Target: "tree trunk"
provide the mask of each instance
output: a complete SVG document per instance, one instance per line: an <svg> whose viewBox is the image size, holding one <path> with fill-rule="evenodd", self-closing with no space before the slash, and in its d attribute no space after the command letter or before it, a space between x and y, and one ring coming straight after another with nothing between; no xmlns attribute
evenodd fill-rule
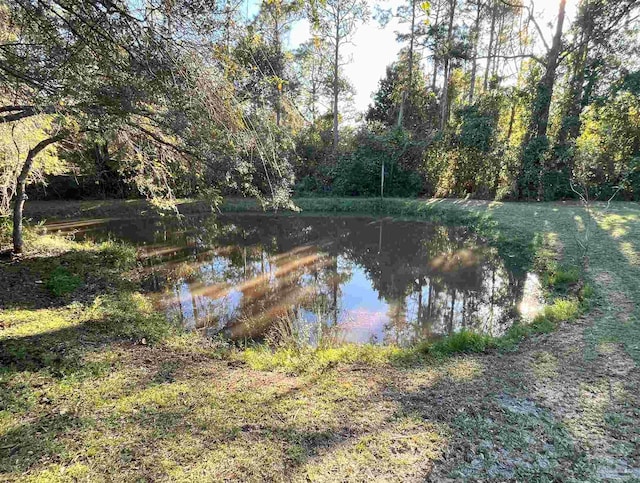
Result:
<svg viewBox="0 0 640 483"><path fill-rule="evenodd" d="M282 81L281 56L282 58L281 49L281 44L279 32L279 26L277 14L274 21L274 30L276 47L277 69L276 76L277 74L276 89L276 125L280 126L281 122L282 108L282 85L283 79Z"/></svg>
<svg viewBox="0 0 640 483"><path fill-rule="evenodd" d="M493 45L495 32L496 12L496 6L494 3L491 10L491 20L490 35L487 55L487 59L484 76L483 89L486 92L488 89L489 71L490 73Z"/></svg>
<svg viewBox="0 0 640 483"><path fill-rule="evenodd" d="M514 120L515 120L516 102L517 101L512 101L510 112L509 122L507 134L506 138L507 144L510 142L512 136Z"/></svg>
<svg viewBox="0 0 640 483"><path fill-rule="evenodd" d="M432 88L432 92L435 92L436 88L438 67L439 64L437 55L434 52L433 67ZM441 2L439 2L436 11L436 16L435 20L434 25L437 28L439 21Z"/></svg>
<svg viewBox="0 0 640 483"><path fill-rule="evenodd" d="M551 48L547 55L545 73L536 86L536 94L532 109L531 121L523 142L523 168L532 172L536 179L532 180L529 173L527 184L528 197L534 189L532 183L537 184L537 199L542 200L544 193L544 189L542 180L544 155L548 148L548 141L546 136L549 118L550 107L562 43L562 32L565 16L566 0L560 0L557 24ZM520 194L522 197L522 188Z"/></svg>
<svg viewBox="0 0 640 483"><path fill-rule="evenodd" d="M314 79L314 81L312 81L311 98L311 109L312 121L312 125L315 126L316 118L316 114L317 92L317 88L316 84Z"/></svg>
<svg viewBox="0 0 640 483"><path fill-rule="evenodd" d="M441 100L441 110L440 129L444 130L448 121L449 115L449 104L448 100L449 90L449 76L451 53L451 47L453 24L455 13L456 0L451 0L448 25L447 38L447 42L446 46L447 50L444 61L444 79L443 90Z"/></svg>
<svg viewBox="0 0 640 483"><path fill-rule="evenodd" d="M453 289L452 295L451 302L449 317L449 322L448 327L447 334L453 334L454 324L454 320L456 296L456 289Z"/></svg>
<svg viewBox="0 0 640 483"><path fill-rule="evenodd" d="M499 12L498 16L499 18L499 22L494 41L494 49L492 67L492 72L491 77L496 78L498 77L500 62L500 57L502 45L501 42L501 34L503 30L505 17L504 12ZM494 87L495 88L499 87L497 83Z"/></svg>
<svg viewBox="0 0 640 483"><path fill-rule="evenodd" d="M469 103L472 103L474 95L476 78L477 66L476 64L477 58L478 45L480 29L481 7L480 1L478 1L477 6L476 17L474 25L473 34L473 54L471 72L469 95Z"/></svg>
<svg viewBox="0 0 640 483"><path fill-rule="evenodd" d="M338 149L339 140L338 121L338 109L339 87L339 51L340 33L339 28L340 24L339 19L336 22L335 45L333 73L333 147L333 153L336 154Z"/></svg>
<svg viewBox="0 0 640 483"><path fill-rule="evenodd" d="M224 49L226 54L229 55L231 50L231 28L232 16L232 12L228 0L225 3L224 11L225 13L224 32L223 36L224 40Z"/></svg>
<svg viewBox="0 0 640 483"><path fill-rule="evenodd" d="M412 90L413 68L414 39L415 35L415 12L416 0L411 0L412 11L410 41L408 63L409 61L408 69L409 67L408 76L408 83L404 90L399 111L397 123L398 127L402 127L404 111L406 101Z"/></svg>
<svg viewBox="0 0 640 483"><path fill-rule="evenodd" d="M581 42L578 50L575 55L572 67L572 75L569 87L569 95L567 100L566 109L558 135L557 144L558 153L559 157L558 162L558 168L571 170L572 166L571 159L561 153L567 147L578 137L581 125L580 120L580 115L582 110L585 106L585 101L589 102L585 97L584 82L590 41L594 26L592 18L587 11L583 18L585 24L582 30Z"/></svg>
<svg viewBox="0 0 640 483"><path fill-rule="evenodd" d="M560 0L559 14L552 46L547 57L545 74L538 84L537 89L537 95L534 106L530 128L527 137L546 136L549 117L549 113L551 101L555 80L562 40L562 31L565 15L566 0Z"/></svg>
<svg viewBox="0 0 640 483"><path fill-rule="evenodd" d="M26 188L26 182L33 165L36 156L43 150L50 145L64 138L66 134L60 134L47 139L40 142L28 152L25 162L18 177L17 181L13 214L13 251L16 255L22 253L24 244L23 241L23 209L26 198L25 194Z"/></svg>

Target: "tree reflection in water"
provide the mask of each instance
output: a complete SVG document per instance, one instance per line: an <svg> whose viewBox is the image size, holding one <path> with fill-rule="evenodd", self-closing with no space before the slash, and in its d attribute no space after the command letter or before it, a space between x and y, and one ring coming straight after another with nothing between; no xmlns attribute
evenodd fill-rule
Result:
<svg viewBox="0 0 640 483"><path fill-rule="evenodd" d="M170 314L187 327L213 334L221 331L232 339L274 339L293 335L313 344L348 342L407 345L419 340L441 336L464 328L494 335L502 334L514 319L515 308L522 297L526 274L510 272L498 254L467 229L433 224L361 217L295 216L277 216L260 214L238 214L213 217L190 217L180 220L113 220L86 228L85 236L105 236L127 240L140 246L150 288L159 293L158 299Z"/></svg>

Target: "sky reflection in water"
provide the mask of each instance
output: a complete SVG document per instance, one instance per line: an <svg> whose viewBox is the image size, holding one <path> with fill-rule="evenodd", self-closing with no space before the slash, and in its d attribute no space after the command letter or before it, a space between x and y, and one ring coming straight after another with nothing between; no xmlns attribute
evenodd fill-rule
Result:
<svg viewBox="0 0 640 483"><path fill-rule="evenodd" d="M531 274L516 274L509 271L495 250L485 245L466 229L424 223L362 217L292 216L253 214L157 219L94 220L76 225L80 236L128 240L139 246L147 283L169 315L188 328L215 334L220 332L233 339L275 339L293 335L315 344L348 342L408 345L420 340L442 336L464 328L499 336L513 322L516 308L535 281ZM72 222L61 229L74 229Z"/></svg>

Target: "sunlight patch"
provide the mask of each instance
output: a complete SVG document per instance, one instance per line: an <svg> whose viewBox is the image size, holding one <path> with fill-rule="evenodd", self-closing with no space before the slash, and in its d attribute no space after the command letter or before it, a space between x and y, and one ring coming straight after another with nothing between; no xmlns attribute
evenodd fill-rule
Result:
<svg viewBox="0 0 640 483"><path fill-rule="evenodd" d="M447 366L447 373L451 379L457 382L464 382L473 380L484 373L484 367L478 360L470 359L460 359Z"/></svg>
<svg viewBox="0 0 640 483"><path fill-rule="evenodd" d="M420 418L404 417L377 431L346 443L313 461L306 468L306 476L309 481L318 481L383 480L389 478L399 480L423 477L428 474L435 460L441 457L447 444L446 427L426 422Z"/></svg>

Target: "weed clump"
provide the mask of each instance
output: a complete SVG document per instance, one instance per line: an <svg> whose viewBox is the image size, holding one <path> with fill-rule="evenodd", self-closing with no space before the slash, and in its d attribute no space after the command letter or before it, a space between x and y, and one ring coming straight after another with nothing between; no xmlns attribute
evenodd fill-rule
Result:
<svg viewBox="0 0 640 483"><path fill-rule="evenodd" d="M252 368L258 370L280 370L290 373L307 373L322 372L340 363L362 363L370 365L378 365L383 364L404 358L406 350L395 346L377 346L370 344L364 345L347 344L336 347L318 348L307 347L303 349L283 348L273 350L266 346L260 345L245 348L235 353L231 358L236 358L246 363Z"/></svg>
<svg viewBox="0 0 640 483"><path fill-rule="evenodd" d="M566 292L569 287L577 283L581 277L580 270L576 267L569 267L557 265L556 263L550 263L547 267L544 273L544 281L547 286L552 289Z"/></svg>
<svg viewBox="0 0 640 483"><path fill-rule="evenodd" d="M82 284L82 279L76 275L72 274L68 269L62 266L58 266L52 271L46 284L46 286L54 296L59 297L63 296L72 292Z"/></svg>
<svg viewBox="0 0 640 483"><path fill-rule="evenodd" d="M496 346L496 338L486 335L466 330L465 330L446 336L434 342L427 342L419 345L418 350L423 353L438 357L443 357L455 354L464 353L480 353Z"/></svg>
<svg viewBox="0 0 640 483"><path fill-rule="evenodd" d="M176 332L177 328L168 322L164 315L155 311L149 299L142 294L131 292L114 295L104 295L97 297L88 312L88 318L97 322L96 327L97 331L114 338L138 341L142 340L146 343L153 344L164 340Z"/></svg>

